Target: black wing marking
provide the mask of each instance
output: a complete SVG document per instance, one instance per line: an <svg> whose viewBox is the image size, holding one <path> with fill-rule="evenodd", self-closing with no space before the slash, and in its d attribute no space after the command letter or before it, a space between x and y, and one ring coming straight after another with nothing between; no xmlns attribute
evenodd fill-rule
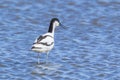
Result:
<svg viewBox="0 0 120 80"><path fill-rule="evenodd" d="M55 42L53 42L50 44L45 43L41 42L42 43L38 43L46 46L50 46Z"/></svg>
<svg viewBox="0 0 120 80"><path fill-rule="evenodd" d="M45 38L47 37L45 36L39 36L37 40L37 44L38 43Z"/></svg>

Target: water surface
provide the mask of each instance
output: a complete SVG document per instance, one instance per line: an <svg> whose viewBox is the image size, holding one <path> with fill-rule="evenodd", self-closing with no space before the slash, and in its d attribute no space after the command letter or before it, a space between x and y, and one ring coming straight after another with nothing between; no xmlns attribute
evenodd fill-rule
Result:
<svg viewBox="0 0 120 80"><path fill-rule="evenodd" d="M0 60L0 80L119 80L120 78L120 1L118 0L73 0L58 0L60 1L52 0L48 1L42 0L1 0L0 3ZM59 27L56 31L55 36L55 45L54 49L50 53L49 57L49 61L48 65L44 64L46 54L41 54L40 58L43 63L41 65L37 65L37 53L31 51L30 49L33 42L37 36L46 32L48 28L50 19L54 17L58 17L63 24L66 25L67 29L63 29Z"/></svg>

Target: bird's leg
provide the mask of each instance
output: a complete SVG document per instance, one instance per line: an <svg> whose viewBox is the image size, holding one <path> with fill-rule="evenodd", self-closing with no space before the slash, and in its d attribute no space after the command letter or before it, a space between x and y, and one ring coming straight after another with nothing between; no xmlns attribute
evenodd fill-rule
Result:
<svg viewBox="0 0 120 80"><path fill-rule="evenodd" d="M37 57L38 59L38 64L41 62L39 61L40 59L39 60L40 56L40 54L39 52Z"/></svg>
<svg viewBox="0 0 120 80"><path fill-rule="evenodd" d="M49 52L47 52L46 59L46 64L48 62L48 58Z"/></svg>

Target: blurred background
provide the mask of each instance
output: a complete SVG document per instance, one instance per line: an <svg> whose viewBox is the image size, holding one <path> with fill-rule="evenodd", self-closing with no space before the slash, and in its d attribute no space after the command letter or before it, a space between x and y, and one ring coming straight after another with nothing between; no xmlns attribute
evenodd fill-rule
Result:
<svg viewBox="0 0 120 80"><path fill-rule="evenodd" d="M0 0L0 80L119 80L120 78L120 0ZM37 53L31 51L31 46L35 39L37 37L41 34L47 32L50 20L54 17L60 18L61 23L65 25L67 29L63 29L59 27L55 32L55 45L54 49L50 52L49 59L49 66L38 66L37 63ZM41 54L40 58L44 63L46 54Z"/></svg>

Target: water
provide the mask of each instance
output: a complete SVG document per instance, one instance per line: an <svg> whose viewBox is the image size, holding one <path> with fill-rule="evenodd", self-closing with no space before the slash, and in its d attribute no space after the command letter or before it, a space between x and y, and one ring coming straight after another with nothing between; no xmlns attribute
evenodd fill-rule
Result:
<svg viewBox="0 0 120 80"><path fill-rule="evenodd" d="M0 80L119 80L120 78L120 1L118 0L61 0L32 0L1 0L0 3L0 60ZM40 60L43 62L39 65L37 65L37 53L31 51L30 49L33 42L37 36L46 32L47 31L50 19L54 17L58 17L63 24L66 25L67 29L63 29L59 27L56 31L55 36L55 45L54 49L50 52L49 59L49 64L44 64L46 54L41 54Z"/></svg>

